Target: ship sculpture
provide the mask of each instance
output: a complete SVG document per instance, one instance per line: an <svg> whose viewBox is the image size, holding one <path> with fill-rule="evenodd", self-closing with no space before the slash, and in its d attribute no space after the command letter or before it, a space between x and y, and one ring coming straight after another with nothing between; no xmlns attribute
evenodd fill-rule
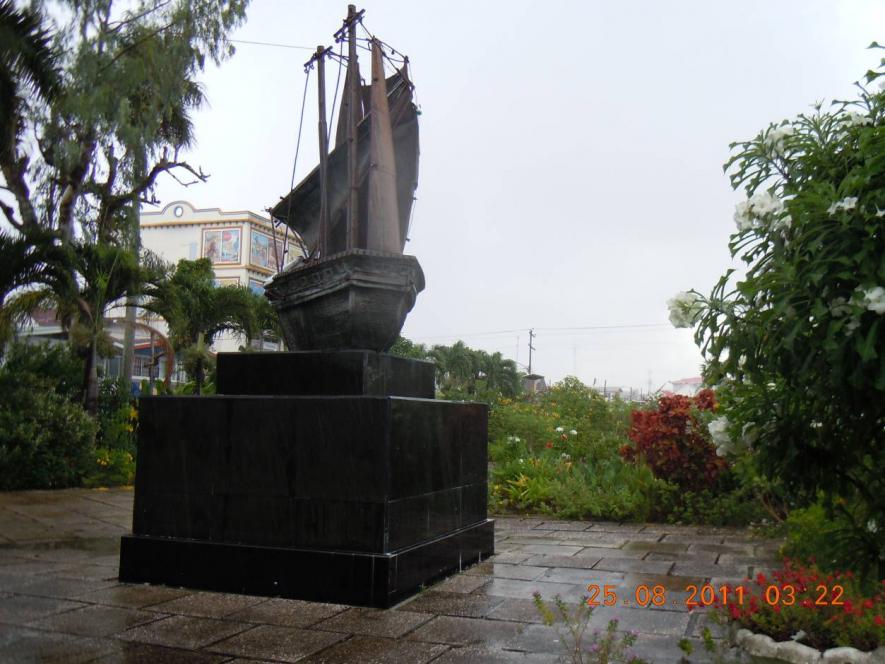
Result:
<svg viewBox="0 0 885 664"><path fill-rule="evenodd" d="M317 69L319 113L319 164L270 210L275 221L284 223L298 234L306 247L305 257L288 265L266 288L266 294L279 314L287 345L294 350L340 350L355 349L385 351L394 343L425 281L416 257L403 255L417 180L418 166L418 110L414 102L407 57L402 57L388 77L383 66L397 52L373 36L359 40L356 33L364 12L350 5L342 28L335 34L336 42L347 45L346 72L333 149L329 153L325 95L325 60L335 56L333 49L320 46L305 67L307 72ZM364 86L360 77L358 50L368 49L371 59L371 82Z"/></svg>

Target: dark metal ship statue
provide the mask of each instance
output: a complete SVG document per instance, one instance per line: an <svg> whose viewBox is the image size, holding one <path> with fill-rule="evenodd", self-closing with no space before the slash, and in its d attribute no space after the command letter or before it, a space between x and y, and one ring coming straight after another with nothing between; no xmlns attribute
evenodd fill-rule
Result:
<svg viewBox="0 0 885 664"><path fill-rule="evenodd" d="M307 248L307 257L287 267L266 287L266 294L279 314L288 346L295 350L388 349L396 339L418 294L424 287L424 276L416 257L403 255L418 172L418 112L412 97L414 87L408 74L408 58L404 58L391 76L384 75L385 45L373 36L364 40L371 54L371 85L362 86L359 73L357 28L364 14L351 5L341 30L335 35L338 42L347 43L347 67L334 148L329 154L325 96L325 59L334 55L331 48L319 47L305 68L318 67L320 160L318 166L270 211L273 217L299 233Z"/></svg>

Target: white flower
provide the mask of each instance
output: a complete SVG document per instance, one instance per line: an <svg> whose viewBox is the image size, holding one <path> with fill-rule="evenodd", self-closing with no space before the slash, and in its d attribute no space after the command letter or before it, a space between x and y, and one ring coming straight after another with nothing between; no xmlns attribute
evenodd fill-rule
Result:
<svg viewBox="0 0 885 664"><path fill-rule="evenodd" d="M556 427L555 430L556 432L560 433L564 431L564 427L560 426L558 427Z"/></svg>
<svg viewBox="0 0 885 664"><path fill-rule="evenodd" d="M751 213L750 206L748 201L744 201L737 204L733 218L739 231L743 231L752 228L754 219Z"/></svg>
<svg viewBox="0 0 885 664"><path fill-rule="evenodd" d="M784 142L787 137L793 135L794 131L793 127L789 125L784 125L773 129L768 132L764 139L764 143L767 149L777 155L783 155L785 146Z"/></svg>
<svg viewBox="0 0 885 664"><path fill-rule="evenodd" d="M853 319L846 324L844 329L848 335L853 334L854 331L860 327L860 321L856 319Z"/></svg>
<svg viewBox="0 0 885 664"><path fill-rule="evenodd" d="M514 436L514 442L521 442L521 438L517 436Z"/></svg>
<svg viewBox="0 0 885 664"><path fill-rule="evenodd" d="M774 196L768 191L756 192L748 201L753 213L758 217L764 217L770 214L776 214L782 212L784 208L784 203L778 198Z"/></svg>
<svg viewBox="0 0 885 664"><path fill-rule="evenodd" d="M875 215L878 218L885 216L885 210L881 210L877 207Z"/></svg>
<svg viewBox="0 0 885 664"><path fill-rule="evenodd" d="M875 520L874 519L870 519L867 524L866 527L867 531L871 533L875 533L878 532L878 526Z"/></svg>
<svg viewBox="0 0 885 664"><path fill-rule="evenodd" d="M728 421L726 417L722 416L711 421L708 426L709 431L713 441L717 446L717 454L719 454L719 449L727 450L730 446L731 440L727 431L728 425Z"/></svg>
<svg viewBox="0 0 885 664"><path fill-rule="evenodd" d="M868 309L880 315L885 314L885 287L877 286L862 292L863 296L863 305Z"/></svg>
<svg viewBox="0 0 885 664"><path fill-rule="evenodd" d="M791 227L791 220L789 216L784 214L785 206L783 201L768 191L762 191L756 193L746 201L737 204L733 217L739 232L761 225L761 222L770 222L773 230L779 230Z"/></svg>
<svg viewBox="0 0 885 664"><path fill-rule="evenodd" d="M841 210L849 211L855 208L858 200L858 197L846 197L841 200L835 202L827 209L828 214L832 215Z"/></svg>
<svg viewBox="0 0 885 664"><path fill-rule="evenodd" d="M521 464L525 463L524 462L524 459L521 458L517 461Z"/></svg>
<svg viewBox="0 0 885 664"><path fill-rule="evenodd" d="M851 126L855 126L872 125L873 122L871 118L855 111L849 111L845 117L845 121Z"/></svg>
<svg viewBox="0 0 885 664"><path fill-rule="evenodd" d="M578 432L574 429L573 429L569 431L570 435L577 435Z"/></svg>
<svg viewBox="0 0 885 664"><path fill-rule="evenodd" d="M562 453L561 456L562 459L566 460L570 460L571 458L571 456L570 455L566 453Z"/></svg>
<svg viewBox="0 0 885 664"><path fill-rule="evenodd" d="M688 328L692 327L700 315L702 306L700 298L697 294L688 292L680 292L666 302L670 311L669 318L670 322L677 328Z"/></svg>

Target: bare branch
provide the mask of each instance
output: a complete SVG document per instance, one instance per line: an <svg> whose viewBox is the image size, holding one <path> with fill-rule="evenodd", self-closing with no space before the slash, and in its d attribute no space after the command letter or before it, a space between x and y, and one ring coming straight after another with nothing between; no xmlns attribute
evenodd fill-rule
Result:
<svg viewBox="0 0 885 664"><path fill-rule="evenodd" d="M108 201L106 209L108 214L115 212L132 200L143 200L144 195L150 192L154 185L158 176L163 173L167 173L183 186L187 186L208 180L209 176L200 169L196 169L184 161L173 160L169 161L165 149L163 155L158 163L154 165L145 177L127 192L113 197ZM190 182L184 182L173 172L178 169L183 170L193 175L195 179Z"/></svg>
<svg viewBox="0 0 885 664"><path fill-rule="evenodd" d="M139 14L134 15L130 14L124 19L108 24L113 27L108 28L107 32L112 33L117 32L128 24L135 22L157 11L170 4L171 0L163 0L151 8L146 10Z"/></svg>

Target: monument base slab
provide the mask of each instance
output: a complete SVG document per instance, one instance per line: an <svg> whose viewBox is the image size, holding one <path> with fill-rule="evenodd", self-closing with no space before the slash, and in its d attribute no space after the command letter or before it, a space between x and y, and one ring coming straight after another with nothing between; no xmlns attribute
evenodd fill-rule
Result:
<svg viewBox="0 0 885 664"><path fill-rule="evenodd" d="M391 554L381 554L229 544L198 540L131 535L122 537L120 581L137 583L152 583L206 590L354 605L387 608L409 597L431 583L463 569L491 555L494 548L494 525L491 519L430 541Z"/></svg>

